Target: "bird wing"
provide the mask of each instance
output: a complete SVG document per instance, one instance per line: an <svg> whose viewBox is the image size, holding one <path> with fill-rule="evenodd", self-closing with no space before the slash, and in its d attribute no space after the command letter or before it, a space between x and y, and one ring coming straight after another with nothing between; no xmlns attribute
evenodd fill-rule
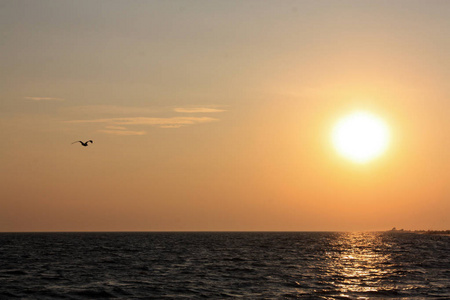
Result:
<svg viewBox="0 0 450 300"><path fill-rule="evenodd" d="M82 141L76 141L71 144L73 144L78 142L82 143Z"/></svg>
<svg viewBox="0 0 450 300"><path fill-rule="evenodd" d="M93 143L93 141L91 140L87 141Z"/></svg>

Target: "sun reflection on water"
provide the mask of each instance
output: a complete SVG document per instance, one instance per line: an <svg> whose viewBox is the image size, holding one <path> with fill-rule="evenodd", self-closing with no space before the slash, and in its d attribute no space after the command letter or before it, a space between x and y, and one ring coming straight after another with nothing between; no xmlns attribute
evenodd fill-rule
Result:
<svg viewBox="0 0 450 300"><path fill-rule="evenodd" d="M359 294L358 299L366 299L359 292L369 296L371 292L388 291L394 288L393 284L382 283L383 279L393 272L390 262L390 255L383 251L381 247L386 247L381 238L380 234L372 233L345 233L333 241L331 247L332 250L326 253L328 263L326 268L327 278L332 283L335 288L334 290L339 292L341 297L348 297L357 296L353 293Z"/></svg>

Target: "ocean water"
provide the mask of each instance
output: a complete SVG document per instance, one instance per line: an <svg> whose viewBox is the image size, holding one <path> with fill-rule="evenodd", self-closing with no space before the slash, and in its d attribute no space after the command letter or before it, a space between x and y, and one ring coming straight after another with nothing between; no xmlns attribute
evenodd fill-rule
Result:
<svg viewBox="0 0 450 300"><path fill-rule="evenodd" d="M450 237L446 236L385 232L359 233L314 232L261 233L141 233L0 233L0 299L84 299L107 298L142 299L197 299L201 298L286 299L450 299Z"/></svg>

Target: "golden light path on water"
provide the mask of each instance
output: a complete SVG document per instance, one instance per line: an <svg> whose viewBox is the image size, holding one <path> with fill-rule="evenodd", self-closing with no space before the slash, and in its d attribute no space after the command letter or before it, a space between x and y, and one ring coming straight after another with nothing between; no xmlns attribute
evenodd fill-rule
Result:
<svg viewBox="0 0 450 300"><path fill-rule="evenodd" d="M373 232L361 233L329 233L328 238L323 237L323 241L318 241L319 247L313 247L312 252L322 252L322 254L304 257L300 259L308 261L306 265L298 266L302 270L299 278L304 278L295 282L298 297L305 296L311 293L310 286L314 288L314 293L321 295L320 299L334 299L338 298L349 299L368 299L385 295L388 299L400 291L406 291L417 287L416 282L399 282L404 275L405 270L396 262L395 253L399 251L398 247L392 244L392 240L381 233ZM308 286L301 281L308 280Z"/></svg>
<svg viewBox="0 0 450 300"><path fill-rule="evenodd" d="M385 254L381 251L382 243L380 235L371 233L350 233L342 235L340 239L335 240L335 247L340 251L333 253L328 253L329 263L329 271L334 273L337 279L334 283L338 288L342 294L340 296L349 296L348 292L377 292L380 290L389 290L395 288L392 286L380 285L380 279L392 273L393 269L385 267L389 264L389 255ZM358 297L358 299L369 299L365 297Z"/></svg>

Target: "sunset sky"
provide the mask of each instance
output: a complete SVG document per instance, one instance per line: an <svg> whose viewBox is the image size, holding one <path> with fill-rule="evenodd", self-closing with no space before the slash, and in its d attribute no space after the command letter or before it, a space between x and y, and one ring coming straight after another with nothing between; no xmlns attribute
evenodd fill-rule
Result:
<svg viewBox="0 0 450 300"><path fill-rule="evenodd" d="M362 1L102 1L46 1L0 0L0 231L197 231L222 230L307 231L415 229L450 229L450 1ZM344 159L333 147L331 137L334 124L344 116L362 109L383 119L390 131L390 143L385 153L364 165ZM94 140L87 148L73 141Z"/></svg>

